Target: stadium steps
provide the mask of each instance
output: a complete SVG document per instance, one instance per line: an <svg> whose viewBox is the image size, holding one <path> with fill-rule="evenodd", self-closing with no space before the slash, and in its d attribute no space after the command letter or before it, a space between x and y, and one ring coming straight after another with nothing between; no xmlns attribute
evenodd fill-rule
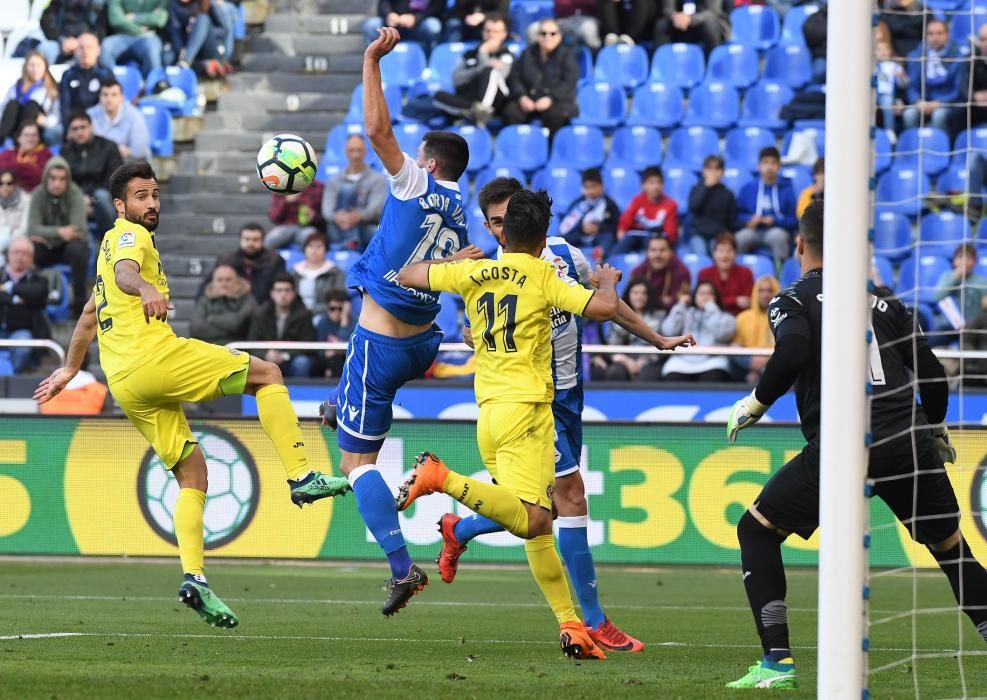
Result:
<svg viewBox="0 0 987 700"><path fill-rule="evenodd" d="M324 145L326 117L325 112L310 112L268 111L249 113L211 113L206 116L205 128L213 130L240 131L238 130L291 132L298 134L307 133L313 136L312 146L318 149ZM341 110L336 118L341 119L345 116Z"/></svg>

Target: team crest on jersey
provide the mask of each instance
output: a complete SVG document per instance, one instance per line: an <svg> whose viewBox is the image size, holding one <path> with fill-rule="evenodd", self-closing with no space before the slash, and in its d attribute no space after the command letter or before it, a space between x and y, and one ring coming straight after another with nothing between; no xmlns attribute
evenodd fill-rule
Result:
<svg viewBox="0 0 987 700"><path fill-rule="evenodd" d="M552 262L556 269L558 276L563 279L567 279L569 276L569 267L567 262L562 256L555 256Z"/></svg>
<svg viewBox="0 0 987 700"><path fill-rule="evenodd" d="M136 237L134 232L124 232L119 236L117 248L120 249L134 247L136 243Z"/></svg>

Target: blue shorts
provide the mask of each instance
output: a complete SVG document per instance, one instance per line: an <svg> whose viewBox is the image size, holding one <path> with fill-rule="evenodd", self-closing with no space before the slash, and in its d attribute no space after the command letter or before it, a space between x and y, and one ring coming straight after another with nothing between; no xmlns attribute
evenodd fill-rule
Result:
<svg viewBox="0 0 987 700"><path fill-rule="evenodd" d="M354 453L371 453L379 450L392 424L392 405L396 392L408 381L422 377L435 359L443 334L437 326L417 335L404 338L394 338L369 331L358 325L350 339L343 370L337 389L338 446L343 450Z"/></svg>
<svg viewBox="0 0 987 700"><path fill-rule="evenodd" d="M569 389L556 391L552 407L555 425L555 476L560 477L579 471L582 447L582 421L583 391L581 386Z"/></svg>

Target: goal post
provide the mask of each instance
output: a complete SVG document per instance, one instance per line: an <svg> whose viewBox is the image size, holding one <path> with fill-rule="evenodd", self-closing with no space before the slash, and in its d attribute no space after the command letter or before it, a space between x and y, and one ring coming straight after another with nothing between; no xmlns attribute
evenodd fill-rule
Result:
<svg viewBox="0 0 987 700"><path fill-rule="evenodd" d="M818 599L818 667L817 696L829 700L860 700L865 686L865 592L866 568L865 535L867 524L865 489L867 454L865 442L869 423L867 404L868 292L870 208L872 93L872 3L859 0L830 0L828 19L826 133L826 207L824 225L824 258L827 262L823 283L823 323L822 346L819 586Z"/></svg>

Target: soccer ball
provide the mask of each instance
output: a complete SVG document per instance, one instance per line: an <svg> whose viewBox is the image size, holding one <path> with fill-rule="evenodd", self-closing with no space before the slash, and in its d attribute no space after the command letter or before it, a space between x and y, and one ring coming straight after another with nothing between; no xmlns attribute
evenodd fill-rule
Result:
<svg viewBox="0 0 987 700"><path fill-rule="evenodd" d="M256 166L259 179L266 188L273 192L286 195L300 193L314 181L317 170L317 161L313 147L298 135L282 134L273 137L264 144L258 152Z"/></svg>

